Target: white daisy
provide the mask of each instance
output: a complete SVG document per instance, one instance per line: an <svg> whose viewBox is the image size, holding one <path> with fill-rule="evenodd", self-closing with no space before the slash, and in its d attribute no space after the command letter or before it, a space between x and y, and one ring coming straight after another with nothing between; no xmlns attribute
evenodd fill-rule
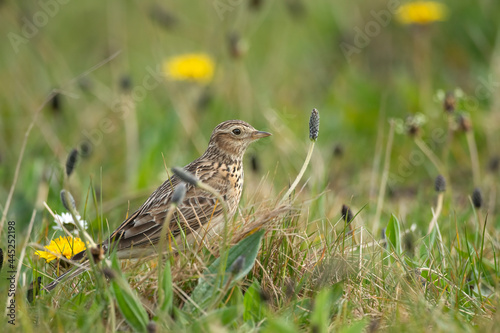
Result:
<svg viewBox="0 0 500 333"><path fill-rule="evenodd" d="M72 216L70 213L65 212L60 215L58 214L55 215L55 223L57 224L52 227L55 230L62 230L62 229L61 225L65 225L66 229L73 229L73 233L76 234L78 233L78 227L76 226ZM88 227L88 225L87 221L83 220L80 215L76 215L77 222L85 231ZM69 228L66 225L71 225L72 227L73 228Z"/></svg>

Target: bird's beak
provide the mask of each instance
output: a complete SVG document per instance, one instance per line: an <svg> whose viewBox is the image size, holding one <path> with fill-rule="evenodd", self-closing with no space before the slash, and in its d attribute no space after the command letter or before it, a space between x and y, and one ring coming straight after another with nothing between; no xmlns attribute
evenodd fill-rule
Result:
<svg viewBox="0 0 500 333"><path fill-rule="evenodd" d="M272 134L267 132L261 131L256 131L252 133L252 137L254 140L259 139L265 137L271 136Z"/></svg>

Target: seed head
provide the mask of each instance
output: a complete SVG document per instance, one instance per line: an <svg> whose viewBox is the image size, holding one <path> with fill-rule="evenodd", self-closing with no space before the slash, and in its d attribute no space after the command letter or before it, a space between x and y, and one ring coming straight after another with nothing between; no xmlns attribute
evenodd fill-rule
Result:
<svg viewBox="0 0 500 333"><path fill-rule="evenodd" d="M314 108L311 113L309 124L309 137L312 141L316 141L318 137L319 132L319 128L320 118L318 110Z"/></svg>
<svg viewBox="0 0 500 333"><path fill-rule="evenodd" d="M103 275L104 273L105 277L111 280L115 279L116 278L116 274L115 271L108 267L105 267L103 270Z"/></svg>
<svg viewBox="0 0 500 333"><path fill-rule="evenodd" d="M76 211L76 206L75 201L73 197L70 192L63 189L60 193L60 197L64 207L69 211Z"/></svg>
<svg viewBox="0 0 500 333"><path fill-rule="evenodd" d="M342 144L340 143L338 143L334 146L333 151L333 156L336 157L341 158L343 156L344 152L344 148Z"/></svg>
<svg viewBox="0 0 500 333"><path fill-rule="evenodd" d="M81 157L85 158L90 156L92 152L92 145L91 143L87 141L83 141L80 145L79 149Z"/></svg>
<svg viewBox="0 0 500 333"><path fill-rule="evenodd" d="M499 156L495 156L491 158L489 162L489 169L492 173L496 173L498 171L500 164L500 158Z"/></svg>
<svg viewBox="0 0 500 333"><path fill-rule="evenodd" d="M122 75L119 82L120 88L122 91L127 93L130 92L130 91L132 87L132 80L130 76L128 75Z"/></svg>
<svg viewBox="0 0 500 333"><path fill-rule="evenodd" d="M342 220L346 221L347 225L348 224L353 220L353 215L351 210L350 207L344 204L345 205L342 205L341 213L342 217Z"/></svg>
<svg viewBox="0 0 500 333"><path fill-rule="evenodd" d="M158 327L155 321L151 320L148 324L146 328L148 333L156 333L158 331Z"/></svg>
<svg viewBox="0 0 500 333"><path fill-rule="evenodd" d="M182 182L182 183L176 186L172 195L172 201L171 199L172 204L178 205L184 200L186 193L186 183Z"/></svg>
<svg viewBox="0 0 500 333"><path fill-rule="evenodd" d="M457 119L458 125L460 130L464 132L467 132L471 130L472 126L472 124L470 120L466 115L462 114L460 114Z"/></svg>
<svg viewBox="0 0 500 333"><path fill-rule="evenodd" d="M50 100L50 105L53 111L58 112L61 110L61 95L59 92L55 92L53 96Z"/></svg>
<svg viewBox="0 0 500 333"><path fill-rule="evenodd" d="M182 168L178 167L174 167L172 170L174 174L180 178L183 181L194 186L197 186L199 182L199 179L195 176Z"/></svg>
<svg viewBox="0 0 500 333"><path fill-rule="evenodd" d="M473 204L476 209L480 209L481 208L483 204L483 200L481 191L479 188L475 188L472 194L472 200Z"/></svg>
<svg viewBox="0 0 500 333"><path fill-rule="evenodd" d="M236 59L240 58L245 55L248 49L248 47L246 43L241 37L238 33L234 32L228 35L228 45L229 51L232 57Z"/></svg>
<svg viewBox="0 0 500 333"><path fill-rule="evenodd" d="M76 149L72 149L67 158L66 163L66 173L68 177L71 175L75 167L78 160L78 150Z"/></svg>
<svg viewBox="0 0 500 333"><path fill-rule="evenodd" d="M454 93L452 91L448 91L445 96L443 103L443 107L445 112L449 113L453 113L455 111L456 105L456 101Z"/></svg>
<svg viewBox="0 0 500 333"><path fill-rule="evenodd" d="M445 179L442 175L438 175L435 180L435 191L438 192L444 192L446 189L446 183Z"/></svg>

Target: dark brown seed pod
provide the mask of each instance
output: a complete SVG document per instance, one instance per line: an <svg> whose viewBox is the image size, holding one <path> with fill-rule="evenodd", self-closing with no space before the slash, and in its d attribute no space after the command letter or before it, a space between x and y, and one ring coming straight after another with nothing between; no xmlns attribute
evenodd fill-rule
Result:
<svg viewBox="0 0 500 333"><path fill-rule="evenodd" d="M112 280L116 278L116 274L115 271L108 267L104 267L102 271L105 277L108 279Z"/></svg>
<svg viewBox="0 0 500 333"><path fill-rule="evenodd" d="M341 158L344 154L344 148L342 144L340 143L336 143L333 149L333 156L339 158Z"/></svg>
<svg viewBox="0 0 500 333"><path fill-rule="evenodd" d="M62 100L61 95L59 92L55 92L49 102L51 108L55 113L61 111L62 107Z"/></svg>
<svg viewBox="0 0 500 333"><path fill-rule="evenodd" d="M483 203L483 199L481 191L479 188L475 188L473 192L471 197L473 204L476 209L480 209L482 207Z"/></svg>
<svg viewBox="0 0 500 333"><path fill-rule="evenodd" d="M318 140L317 139L319 134L319 130L320 118L318 110L314 108L311 113L310 119L309 122L309 138L314 141Z"/></svg>
<svg viewBox="0 0 500 333"><path fill-rule="evenodd" d="M80 155L84 158L86 158L90 156L92 152L92 144L88 141L84 141L80 143L79 149Z"/></svg>
<svg viewBox="0 0 500 333"><path fill-rule="evenodd" d="M489 162L489 168L490 172L494 173L498 172L500 164L500 158L499 156L495 156L491 158Z"/></svg>
<svg viewBox="0 0 500 333"><path fill-rule="evenodd" d="M470 131L472 128L472 124L470 120L466 115L462 114L460 114L457 118L457 120L458 126L461 131L466 132Z"/></svg>
<svg viewBox="0 0 500 333"><path fill-rule="evenodd" d="M178 19L176 17L173 13L166 10L158 5L154 5L150 7L149 12L149 18L163 28L167 30L172 29L178 23Z"/></svg>
<svg viewBox="0 0 500 333"><path fill-rule="evenodd" d="M76 211L76 204L74 199L70 192L65 190L61 190L60 195L60 197L64 207L69 211Z"/></svg>
<svg viewBox="0 0 500 333"><path fill-rule="evenodd" d="M442 175L438 175L435 180L435 191L438 192L445 192L446 188L446 182L445 178Z"/></svg>
<svg viewBox="0 0 500 333"><path fill-rule="evenodd" d="M348 224L353 220L353 215L351 210L350 207L344 204L342 207L341 212L342 220L346 221L347 225Z"/></svg>
<svg viewBox="0 0 500 333"><path fill-rule="evenodd" d="M251 168L253 172L258 173L260 170L260 162L258 156L256 154L252 154L251 157Z"/></svg>
<svg viewBox="0 0 500 333"><path fill-rule="evenodd" d="M448 113L452 113L455 111L456 105L456 99L454 94L452 91L448 91L450 92L447 92L444 99L443 104L444 111Z"/></svg>
<svg viewBox="0 0 500 333"><path fill-rule="evenodd" d="M126 75L122 75L120 79L119 84L121 91L125 93L129 93L131 91L132 87L132 80L130 76L125 74Z"/></svg>
<svg viewBox="0 0 500 333"><path fill-rule="evenodd" d="M66 163L66 175L69 177L72 173L73 172L75 167L78 160L78 150L76 149L72 149L67 158Z"/></svg>

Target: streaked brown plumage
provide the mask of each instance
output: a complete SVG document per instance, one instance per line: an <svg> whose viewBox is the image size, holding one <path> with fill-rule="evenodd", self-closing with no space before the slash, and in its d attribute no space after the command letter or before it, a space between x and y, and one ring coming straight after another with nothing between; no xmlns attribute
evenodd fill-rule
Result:
<svg viewBox="0 0 500 333"><path fill-rule="evenodd" d="M228 219L232 218L237 208L241 195L243 183L243 156L250 143L260 138L270 136L270 133L258 131L246 122L239 120L228 120L216 126L211 135L208 148L203 155L183 168L193 174L203 182L216 189L226 202L228 209ZM101 246L104 251L116 250L119 258L136 258L155 253L155 247L158 243L164 222L170 208L173 190L182 181L175 175L168 179L157 189L150 196L137 211L121 224ZM179 245L182 243L180 236L183 229L188 243L198 242L202 239L210 239L210 235L218 232L223 225L224 219L223 208L214 195L187 183L185 198L177 207L169 225L169 230ZM84 272L84 267L64 274L44 288L51 291L63 278L71 278ZM82 261L86 256L86 250L75 255L72 259Z"/></svg>

